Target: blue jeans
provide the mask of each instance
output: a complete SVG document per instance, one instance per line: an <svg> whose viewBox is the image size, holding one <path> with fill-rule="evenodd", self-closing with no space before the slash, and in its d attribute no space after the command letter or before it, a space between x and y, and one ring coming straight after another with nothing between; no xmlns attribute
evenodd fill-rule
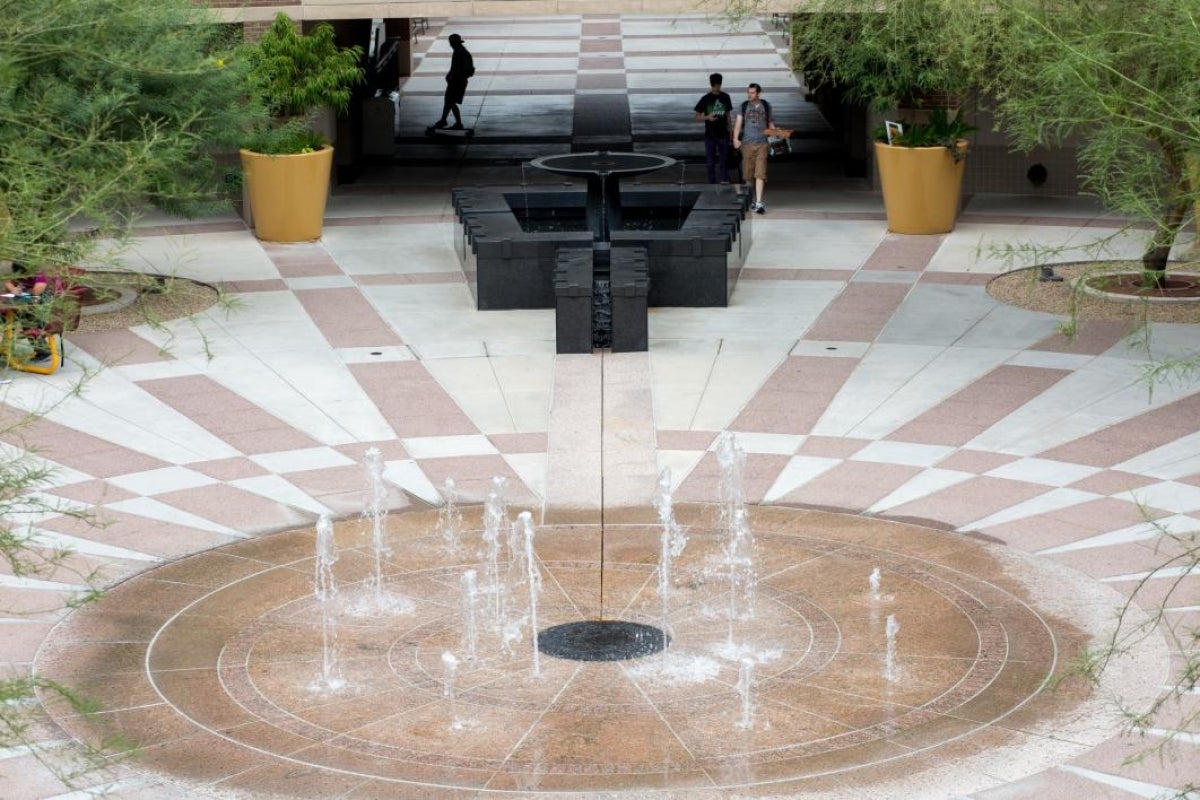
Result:
<svg viewBox="0 0 1200 800"><path fill-rule="evenodd" d="M720 181L729 182L729 172L728 168L730 144L728 139L709 138L705 137L705 143L707 178L709 183L717 183L717 173L719 167Z"/></svg>

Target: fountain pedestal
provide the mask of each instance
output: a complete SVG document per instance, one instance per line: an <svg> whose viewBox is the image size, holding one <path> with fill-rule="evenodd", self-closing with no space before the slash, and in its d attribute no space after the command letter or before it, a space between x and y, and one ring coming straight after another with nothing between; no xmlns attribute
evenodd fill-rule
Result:
<svg viewBox="0 0 1200 800"><path fill-rule="evenodd" d="M530 161L532 167L560 174L583 177L587 180L587 197L586 210L588 227L597 242L608 242L612 231L621 230L620 178L652 172L677 163L674 159L657 155L599 151L595 152L546 156Z"/></svg>

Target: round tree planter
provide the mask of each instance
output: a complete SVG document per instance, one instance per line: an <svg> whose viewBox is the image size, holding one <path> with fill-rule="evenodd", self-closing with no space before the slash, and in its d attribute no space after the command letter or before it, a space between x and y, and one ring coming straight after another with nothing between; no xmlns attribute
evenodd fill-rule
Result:
<svg viewBox="0 0 1200 800"><path fill-rule="evenodd" d="M240 153L249 194L256 234L259 239L271 242L299 242L316 240L321 237L332 164L333 147L327 146L315 152L289 155L267 155L243 149Z"/></svg>
<svg viewBox="0 0 1200 800"><path fill-rule="evenodd" d="M905 147L876 142L875 149L889 231L904 234L937 234L950 232L954 226L959 207L965 158L954 159L946 147ZM964 139L957 145L964 157L967 143Z"/></svg>

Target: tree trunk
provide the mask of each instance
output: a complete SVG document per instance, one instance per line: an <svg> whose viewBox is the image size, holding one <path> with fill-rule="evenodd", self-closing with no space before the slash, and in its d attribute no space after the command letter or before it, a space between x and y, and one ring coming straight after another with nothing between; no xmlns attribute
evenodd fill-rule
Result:
<svg viewBox="0 0 1200 800"><path fill-rule="evenodd" d="M1160 136L1159 141L1166 163L1169 189L1168 206L1153 236L1150 247L1142 256L1143 270L1142 285L1146 288L1160 288L1164 284L1169 254L1189 210L1190 176L1185 168L1183 156L1175 142L1164 141Z"/></svg>
<svg viewBox="0 0 1200 800"><path fill-rule="evenodd" d="M1147 288L1155 288L1163 286L1170 251L1183 224L1188 208L1187 200L1176 200L1164 215L1154 236L1150 247L1142 257L1143 269L1143 286Z"/></svg>

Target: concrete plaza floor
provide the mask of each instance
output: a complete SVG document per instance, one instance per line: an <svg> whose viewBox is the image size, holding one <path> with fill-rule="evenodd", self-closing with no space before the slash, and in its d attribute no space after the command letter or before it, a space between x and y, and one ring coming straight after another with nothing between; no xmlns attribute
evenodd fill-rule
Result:
<svg viewBox="0 0 1200 800"><path fill-rule="evenodd" d="M334 194L321 242L291 246L262 245L233 215L191 222L149 217L123 260L132 269L190 277L222 286L238 304L160 326L68 336L68 364L54 376L20 375L2 391L6 423L34 410L44 416L3 438L56 470L41 495L47 502L93 511L101 527L58 513L38 514L33 527L41 543L72 548L75 565L99 569L107 586L190 554L313 523L321 512L352 519L363 509L363 451L381 448L395 508L436 506L444 480L453 478L467 503L482 502L493 475L508 477L511 503L555 523L557 514L648 507L659 469L671 467L677 501L702 503L714 500L716 438L732 431L745 451L747 500L758 505L830 509L985 537L1109 592L1114 606L1169 556L1165 534L1200 530L1200 380L1147 386L1142 372L1154 360L1196 352L1197 326L1156 324L1147 350L1130 345L1120 324L1086 324L1073 340L1058 333L1064 319L1000 304L985 292L986 281L1015 265L996 256L994 246L1025 243L1083 246L1118 226L1085 199L984 195L970 197L954 233L924 238L888 234L878 197L856 182L835 180L804 162L779 170L768 187L768 215L755 221L754 245L728 309L652 309L648 354L555 356L552 311L476 312L453 253L449 187L515 181L518 171L463 160L461 164L384 170ZM1122 762L1168 733L1170 720L1197 711L1194 691L1169 705L1161 728L1141 740L1109 739L1064 755L1060 764L1008 780L1000 768L970 798L1151 798L1200 774L1196 735L1179 740L1173 761ZM28 671L78 586L61 575L40 578L0 575L0 658L9 670ZM83 797L59 785L27 749L0 750L0 796L15 799ZM1194 628L1200 613L1200 575L1167 570L1148 580L1144 601L1167 600L1166 622ZM149 776L130 764L105 780L116 799L220 796L220 789ZM1183 662L1177 652L1144 678L1146 686L1170 686ZM52 750L66 747L64 731L49 724L35 730ZM705 60L685 77L702 91L705 74L725 62ZM884 797L867 782L844 787L846 797ZM1138 241L1117 241L1117 255L1139 253ZM331 796L370 796L351 787ZM935 785L919 797L949 796Z"/></svg>

